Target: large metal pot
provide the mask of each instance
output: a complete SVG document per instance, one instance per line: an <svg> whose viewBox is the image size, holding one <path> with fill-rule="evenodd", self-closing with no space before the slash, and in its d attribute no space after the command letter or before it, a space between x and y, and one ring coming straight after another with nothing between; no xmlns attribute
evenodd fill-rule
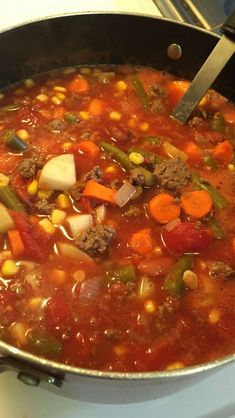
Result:
<svg viewBox="0 0 235 418"><path fill-rule="evenodd" d="M161 70L165 70L189 79L192 79L218 40L217 36L208 32L185 24L181 24L167 20L145 16L113 13L58 16L57 17L30 23L3 31L0 35L0 87L4 87L21 79L55 68L76 65L108 63L115 64L126 63L153 66ZM197 366L180 370L164 372L134 373L102 372L68 366L39 358L0 341L0 372L12 369L16 371L20 380L33 386L40 384L50 390L69 397L92 402L115 403L127 403L153 399L168 395L196 382L235 360L235 354L220 360ZM216 89L233 100L235 96L234 91L235 58L234 56L216 81ZM171 43L179 44L183 50L182 58L175 60L168 58L167 49Z"/></svg>

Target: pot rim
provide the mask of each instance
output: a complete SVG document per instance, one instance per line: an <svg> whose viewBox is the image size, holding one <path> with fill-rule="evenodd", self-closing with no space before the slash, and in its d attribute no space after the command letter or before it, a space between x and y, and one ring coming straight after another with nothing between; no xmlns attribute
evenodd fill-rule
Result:
<svg viewBox="0 0 235 418"><path fill-rule="evenodd" d="M166 371L134 372L123 372L103 371L72 366L43 358L20 349L2 341L0 341L0 359L2 359L2 363L4 363L4 355L15 357L28 364L30 363L40 368L49 369L53 372L58 373L57 372L74 374L91 378L99 378L113 380L160 380L168 378L173 380L176 378L194 375L206 371L212 370L230 363L235 360L235 354L229 355L220 359L185 368ZM202 32L219 40L219 35L202 28L183 22L179 22L163 17L156 16L149 14L136 13L117 11L84 11L82 12L76 12L55 14L34 19L27 20L15 25L5 27L0 30L0 34L25 26L43 21L63 18L73 16L82 16L99 15L106 16L113 15L141 17L170 23L192 29L196 31Z"/></svg>

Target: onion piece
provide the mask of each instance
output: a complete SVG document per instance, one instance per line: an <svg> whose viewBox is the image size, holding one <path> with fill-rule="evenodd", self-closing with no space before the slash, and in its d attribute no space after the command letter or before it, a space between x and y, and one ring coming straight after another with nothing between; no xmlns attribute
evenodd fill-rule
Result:
<svg viewBox="0 0 235 418"><path fill-rule="evenodd" d="M115 194L114 198L116 202L119 207L123 207L126 203L128 203L135 194L136 192L136 188L131 184L127 181L126 181Z"/></svg>
<svg viewBox="0 0 235 418"><path fill-rule="evenodd" d="M169 222L165 225L165 229L169 232L170 232L177 226L181 223L181 222L180 218L177 218Z"/></svg>
<svg viewBox="0 0 235 418"><path fill-rule="evenodd" d="M106 214L106 209L105 205L102 205L98 206L95 210L95 215L97 224L102 224L105 218Z"/></svg>
<svg viewBox="0 0 235 418"><path fill-rule="evenodd" d="M79 294L79 303L82 304L86 304L92 302L96 297L99 291L101 282L101 279L97 277L92 277L92 278L85 280L81 283Z"/></svg>

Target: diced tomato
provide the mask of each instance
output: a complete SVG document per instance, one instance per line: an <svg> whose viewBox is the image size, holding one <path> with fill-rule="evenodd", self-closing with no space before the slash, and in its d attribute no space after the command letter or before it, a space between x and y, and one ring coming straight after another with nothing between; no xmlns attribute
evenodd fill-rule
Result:
<svg viewBox="0 0 235 418"><path fill-rule="evenodd" d="M65 298L61 295L56 295L50 299L46 305L45 310L45 319L48 327L53 329L54 328L61 325L66 326L64 325L69 325L71 322L71 314L68 303L67 302Z"/></svg>
<svg viewBox="0 0 235 418"><path fill-rule="evenodd" d="M175 254L179 255L187 253L201 253L207 250L210 245L212 241L212 237L210 232L205 229L197 229L195 224L191 222L182 222L176 226L173 230L169 231L165 228L162 229L162 238L163 242L169 251Z"/></svg>
<svg viewBox="0 0 235 418"><path fill-rule="evenodd" d="M4 174L10 174L15 168L18 163L19 159L17 156L8 154L6 153L0 153L0 172Z"/></svg>

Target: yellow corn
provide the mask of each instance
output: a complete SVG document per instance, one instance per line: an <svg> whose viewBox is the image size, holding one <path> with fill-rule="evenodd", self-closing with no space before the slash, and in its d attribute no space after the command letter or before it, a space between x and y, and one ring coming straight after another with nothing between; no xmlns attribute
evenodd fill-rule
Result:
<svg viewBox="0 0 235 418"><path fill-rule="evenodd" d="M20 346L28 344L27 343L27 339L26 335L28 328L24 323L19 322L15 322L11 327L10 330L12 337L16 340L18 345Z"/></svg>
<svg viewBox="0 0 235 418"><path fill-rule="evenodd" d="M55 91L63 93L66 92L67 89L65 87L61 86L57 86L59 85L55 86L54 85L54 89Z"/></svg>
<svg viewBox="0 0 235 418"><path fill-rule="evenodd" d="M37 193L38 184L37 180L33 180L27 187L27 190L29 194L33 196L34 195Z"/></svg>
<svg viewBox="0 0 235 418"><path fill-rule="evenodd" d="M39 225L43 228L45 232L51 235L53 235L55 232L55 228L51 221L47 218L45 218L40 221L39 220Z"/></svg>
<svg viewBox="0 0 235 418"><path fill-rule="evenodd" d="M73 275L74 280L77 282L82 282L85 278L85 272L82 270L77 270Z"/></svg>
<svg viewBox="0 0 235 418"><path fill-rule="evenodd" d="M67 278L66 273L65 271L58 269L52 269L50 273L50 281L55 285L60 285L64 284Z"/></svg>
<svg viewBox="0 0 235 418"><path fill-rule="evenodd" d="M121 115L120 113L116 111L112 111L109 115L109 117L111 120L118 121L121 119Z"/></svg>
<svg viewBox="0 0 235 418"><path fill-rule="evenodd" d="M53 224L57 224L58 225L62 224L67 214L63 211L58 209L54 209L52 212L51 216L51 220Z"/></svg>
<svg viewBox="0 0 235 418"><path fill-rule="evenodd" d="M90 119L90 115L89 112L85 111L80 111L79 114L84 120L89 120Z"/></svg>
<svg viewBox="0 0 235 418"><path fill-rule="evenodd" d="M1 91L0 94L0 100L4 98L4 95Z"/></svg>
<svg viewBox="0 0 235 418"><path fill-rule="evenodd" d="M29 299L28 304L28 305L31 310L35 310L41 307L43 299L44 298L40 297L36 296L38 297L33 297Z"/></svg>
<svg viewBox="0 0 235 418"><path fill-rule="evenodd" d="M9 184L10 178L2 173L0 173L0 186L5 186Z"/></svg>
<svg viewBox="0 0 235 418"><path fill-rule="evenodd" d="M63 143L62 147L63 145L63 150L65 151L69 150L73 145L73 142L67 142Z"/></svg>
<svg viewBox="0 0 235 418"><path fill-rule="evenodd" d="M166 370L171 371L169 370L174 370L184 368L184 363L179 361L177 362L176 362L169 364L166 368Z"/></svg>
<svg viewBox="0 0 235 418"><path fill-rule="evenodd" d="M144 304L145 311L149 314L153 314L156 310L156 306L154 302L154 301L151 300L147 300Z"/></svg>
<svg viewBox="0 0 235 418"><path fill-rule="evenodd" d="M66 209L70 207L71 205L71 204L70 200L68 196L64 194L60 194L57 199L58 206L62 209Z"/></svg>
<svg viewBox="0 0 235 418"><path fill-rule="evenodd" d="M38 197L40 197L42 199L46 199L50 198L51 194L52 196L53 190L40 189L40 191L39 189L37 193Z"/></svg>
<svg viewBox="0 0 235 418"><path fill-rule="evenodd" d="M121 345L116 345L118 346L114 346L113 349L115 353L118 357L123 357L125 354L127 350L125 346Z"/></svg>
<svg viewBox="0 0 235 418"><path fill-rule="evenodd" d="M56 95L57 98L61 100L64 100L66 97L66 95L60 92L57 92Z"/></svg>
<svg viewBox="0 0 235 418"><path fill-rule="evenodd" d="M148 130L149 128L149 124L146 122L144 122L140 124L139 129L143 132L149 131Z"/></svg>
<svg viewBox="0 0 235 418"><path fill-rule="evenodd" d="M112 165L111 165L107 167L106 167L104 171L106 172L104 173L112 173L116 172L116 167Z"/></svg>
<svg viewBox="0 0 235 418"><path fill-rule="evenodd" d="M235 167L235 165L233 164L228 164L228 168L230 171L234 171Z"/></svg>
<svg viewBox="0 0 235 418"><path fill-rule="evenodd" d="M220 317L221 315L219 310L215 308L211 310L209 314L209 318L208 318L210 323L212 324L216 324L220 319Z"/></svg>
<svg viewBox="0 0 235 418"><path fill-rule="evenodd" d="M3 276L12 276L16 274L18 270L18 268L14 260L8 260L10 259L6 260L5 260L2 265L1 270Z"/></svg>
<svg viewBox="0 0 235 418"><path fill-rule="evenodd" d="M162 251L161 247L157 246L153 249L153 253L157 256L161 256L162 255Z"/></svg>
<svg viewBox="0 0 235 418"><path fill-rule="evenodd" d="M26 131L28 130L22 129L21 129L16 132L18 137L19 137L23 140L28 140L29 136L28 132Z"/></svg>
<svg viewBox="0 0 235 418"><path fill-rule="evenodd" d="M52 96L51 98L51 102L56 105L60 105L61 104L61 100L56 96Z"/></svg>
<svg viewBox="0 0 235 418"><path fill-rule="evenodd" d="M137 165L142 164L144 162L144 158L143 155L137 152L131 152L129 155L129 160L133 163Z"/></svg>
<svg viewBox="0 0 235 418"><path fill-rule="evenodd" d="M37 96L36 95L36 99L42 102L44 102L48 101L49 98L46 94L42 93L40 94Z"/></svg>
<svg viewBox="0 0 235 418"><path fill-rule="evenodd" d="M84 75L86 75L90 74L91 71L90 68L86 67L82 67L81 69L80 67L80 73Z"/></svg>
<svg viewBox="0 0 235 418"><path fill-rule="evenodd" d="M115 89L118 91L125 91L127 88L127 84L122 80L118 81L115 85Z"/></svg>
<svg viewBox="0 0 235 418"><path fill-rule="evenodd" d="M32 79L27 79L24 81L25 87L30 88L32 88L35 84L34 80Z"/></svg>

